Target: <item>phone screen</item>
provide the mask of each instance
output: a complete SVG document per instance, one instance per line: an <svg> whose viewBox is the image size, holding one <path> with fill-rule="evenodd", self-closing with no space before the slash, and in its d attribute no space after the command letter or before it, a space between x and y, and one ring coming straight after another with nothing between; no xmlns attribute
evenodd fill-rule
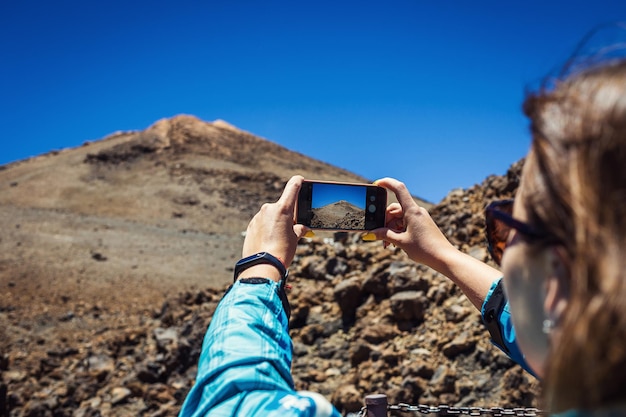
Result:
<svg viewBox="0 0 626 417"><path fill-rule="evenodd" d="M385 225L386 198L388 194L384 188L372 185L363 184L339 183L304 180L298 199L297 222L315 229L340 230L371 230Z"/></svg>

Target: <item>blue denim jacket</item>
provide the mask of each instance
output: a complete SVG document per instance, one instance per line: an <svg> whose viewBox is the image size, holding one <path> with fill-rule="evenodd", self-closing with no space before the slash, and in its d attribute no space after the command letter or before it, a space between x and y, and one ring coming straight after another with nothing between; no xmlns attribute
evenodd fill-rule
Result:
<svg viewBox="0 0 626 417"><path fill-rule="evenodd" d="M251 416L340 417L338 411L320 394L308 392L296 392L291 374L292 342L288 332L288 320L278 294L279 284L270 280L257 280L253 283L239 280L231 287L218 306L205 337L199 362L197 378L182 407L179 416Z"/></svg>

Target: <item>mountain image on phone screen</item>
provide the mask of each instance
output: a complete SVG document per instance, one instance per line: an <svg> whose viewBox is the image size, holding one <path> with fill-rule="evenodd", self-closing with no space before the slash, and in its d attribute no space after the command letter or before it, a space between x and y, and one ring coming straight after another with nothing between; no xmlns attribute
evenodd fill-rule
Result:
<svg viewBox="0 0 626 417"><path fill-rule="evenodd" d="M318 208L312 208L312 212L311 227L316 228L322 228L351 229L361 230L365 228L365 209L361 208L354 204L344 200L340 200Z"/></svg>
<svg viewBox="0 0 626 417"><path fill-rule="evenodd" d="M386 202L386 191L380 187L364 184L353 184L305 181L300 192L298 207L297 222L312 228L335 230L370 230L384 225L384 214Z"/></svg>

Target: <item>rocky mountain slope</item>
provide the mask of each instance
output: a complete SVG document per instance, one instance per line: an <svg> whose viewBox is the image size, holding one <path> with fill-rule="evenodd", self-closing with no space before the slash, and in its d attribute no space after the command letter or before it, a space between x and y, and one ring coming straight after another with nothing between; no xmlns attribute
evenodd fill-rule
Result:
<svg viewBox="0 0 626 417"><path fill-rule="evenodd" d="M311 221L311 226L318 228L328 228L352 230L365 229L365 210L358 207L346 201L342 200L322 207L311 209L313 215Z"/></svg>
<svg viewBox="0 0 626 417"><path fill-rule="evenodd" d="M207 123L189 115L159 121L144 131L119 133L81 147L53 153L0 167L0 225L3 235L0 241L0 286L13 283L9 294L17 298L27 293L27 299L14 301L21 306L33 296L45 298L44 303L57 304L59 298L80 294L80 298L121 304L123 310L135 303L139 307L151 300L160 300L164 295L195 287L229 283L231 266L239 258L242 240L241 234L252 216L264 202L276 200L288 178L296 173L315 179L333 179L364 182L364 178L297 153L237 129L223 122Z"/></svg>
<svg viewBox="0 0 626 417"><path fill-rule="evenodd" d="M0 168L0 284L0 416L175 416L193 381L202 338L214 310L229 281L242 241L240 233L262 202L276 200L287 178L297 172L309 178L360 181L364 179L285 149L221 122L205 123L188 115L160 121L143 132L120 133L79 148L49 154ZM385 249L378 243L363 243L350 234L332 242L321 238L301 240L291 271L292 336L295 344L293 370L297 388L322 392L345 412L359 410L365 394L385 392L392 402L486 406L536 406L538 383L491 345L475 309L448 280L425 267L411 263L399 250ZM505 176L489 177L479 186L453 192L430 212L454 244L485 261L482 210L489 200L514 194L520 167L517 163Z"/></svg>

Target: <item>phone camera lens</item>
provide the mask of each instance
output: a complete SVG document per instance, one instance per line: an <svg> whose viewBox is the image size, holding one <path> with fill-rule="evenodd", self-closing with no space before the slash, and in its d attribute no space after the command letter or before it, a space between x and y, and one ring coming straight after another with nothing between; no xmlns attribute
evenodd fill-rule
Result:
<svg viewBox="0 0 626 417"><path fill-rule="evenodd" d="M376 210L376 206L375 204L371 204L368 206L368 210L370 213L374 213Z"/></svg>
<svg viewBox="0 0 626 417"><path fill-rule="evenodd" d="M372 202L376 200L376 196L375 195L371 195L369 198L371 202Z"/></svg>

